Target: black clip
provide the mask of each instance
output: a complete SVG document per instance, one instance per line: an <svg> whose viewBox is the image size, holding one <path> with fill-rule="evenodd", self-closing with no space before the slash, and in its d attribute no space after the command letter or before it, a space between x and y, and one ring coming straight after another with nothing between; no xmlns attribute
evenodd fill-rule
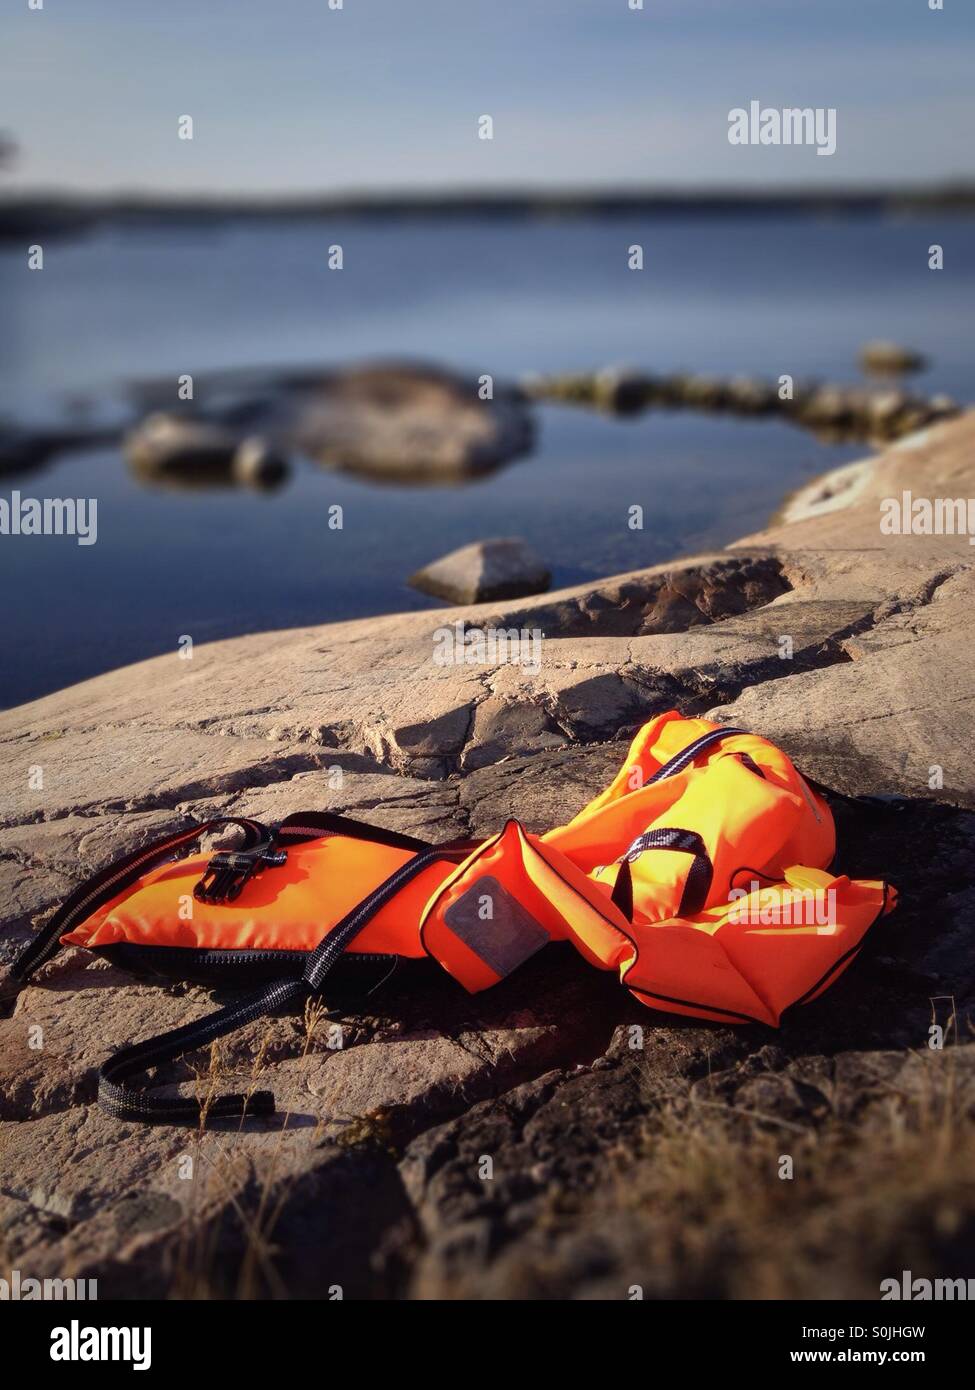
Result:
<svg viewBox="0 0 975 1390"><path fill-rule="evenodd" d="M220 851L213 855L203 875L194 888L194 897L199 901L211 903L230 902L237 898L248 881L267 867L281 866L287 861L287 854L283 851L275 851L272 847L274 838L273 831L267 840L250 849L241 851Z"/></svg>

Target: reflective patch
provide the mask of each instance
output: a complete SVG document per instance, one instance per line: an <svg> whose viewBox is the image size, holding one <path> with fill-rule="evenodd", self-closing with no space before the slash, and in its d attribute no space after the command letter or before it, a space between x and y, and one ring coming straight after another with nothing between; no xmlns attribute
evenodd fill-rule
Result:
<svg viewBox="0 0 975 1390"><path fill-rule="evenodd" d="M509 892L493 876L482 876L444 914L444 922L464 944L502 978L510 973L549 941L549 935Z"/></svg>

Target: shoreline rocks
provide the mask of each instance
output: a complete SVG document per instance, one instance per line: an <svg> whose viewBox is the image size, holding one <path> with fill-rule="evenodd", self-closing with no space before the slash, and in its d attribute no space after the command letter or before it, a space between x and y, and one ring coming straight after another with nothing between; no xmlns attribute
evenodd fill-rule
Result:
<svg viewBox="0 0 975 1390"><path fill-rule="evenodd" d="M526 396L535 401L552 401L587 407L629 417L649 409L684 409L749 416L779 415L830 440L862 440L881 444L911 434L926 426L959 415L959 407L947 396L922 397L886 387L874 388L815 383L794 383L791 394L783 397L777 385L751 377L721 378L684 372L658 377L638 372L606 371L602 372L528 378L521 384Z"/></svg>
<svg viewBox="0 0 975 1390"><path fill-rule="evenodd" d="M176 486L276 485L283 479L287 457L300 452L323 466L398 485L456 485L488 474L532 450L536 430L533 414L521 391L500 383L489 385L434 366L408 362L381 362L333 370L273 368L202 373L193 378L193 400L174 406L175 384L173 379L138 383L127 389L125 401L112 404L113 425L29 426L0 421L0 474L32 471L61 452L120 444L133 471L145 481Z"/></svg>
<svg viewBox="0 0 975 1390"><path fill-rule="evenodd" d="M727 378L682 372L659 376L617 367L593 373L526 377L518 387L492 382L490 399L482 399L486 379L471 380L440 368L409 362L381 362L335 370L309 368L228 370L195 376L193 404L173 409L173 381L142 382L128 389L127 427L102 425L31 428L8 424L0 428L0 474L30 471L62 452L123 441L124 452L137 475L150 482L177 486L278 485L286 475L286 458L299 452L325 466L377 481L405 485L454 485L477 479L531 452L535 438L534 403L548 401L580 405L625 418L650 409L686 409L751 417L780 416L831 441L860 440L883 444L959 414L959 408L947 395L918 396L894 387L892 369L885 385L855 386L797 381L783 400L779 385L743 375ZM879 343L873 360L908 360L910 353ZM140 417L129 418L133 404Z"/></svg>

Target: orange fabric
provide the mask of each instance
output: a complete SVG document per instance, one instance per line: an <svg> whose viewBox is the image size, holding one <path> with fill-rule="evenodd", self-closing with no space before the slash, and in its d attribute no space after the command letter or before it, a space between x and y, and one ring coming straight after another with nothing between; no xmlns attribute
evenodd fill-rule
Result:
<svg viewBox="0 0 975 1390"><path fill-rule="evenodd" d="M616 779L569 823L536 838L513 821L438 888L425 911L421 934L427 950L471 991L486 988L500 978L451 931L444 915L487 874L501 881L553 939L569 939L592 964L617 971L636 996L653 1008L729 1022L757 1021L775 1026L787 1005L817 995L842 973L870 925L894 905L894 892L879 882L854 883L825 871L835 852L834 822L828 807L776 746L751 734L732 735L705 752L688 768L655 784L648 780L665 763L699 737L721 726L705 720L684 720L673 710L648 723L638 734ZM611 900L621 857L641 833L666 827L699 833L712 863L712 880L702 911L687 919L676 916L692 861L687 853L660 848L645 852L632 862L633 916L629 922Z"/></svg>
<svg viewBox="0 0 975 1390"><path fill-rule="evenodd" d="M718 724L669 711L650 721L636 736L614 781L569 822L542 835L530 834L514 819L460 862L435 862L399 892L350 944L351 951L412 956L431 955L471 992L490 987L547 940L569 940L592 966L616 971L637 997L654 1008L706 1018L777 1025L786 1006L815 996L845 969L871 923L894 904L894 895L883 883L854 881L828 873L836 845L831 811L777 747L753 734L732 734L699 754L690 766L656 784L649 780L663 764ZM289 847L286 865L265 870L231 903L199 903L192 896L210 856L200 856L157 869L107 903L63 940L94 949L119 943L229 949L310 951L351 909L412 856L412 851L336 835ZM671 847L631 855L632 917L611 901L622 860L639 836L656 829L678 829L700 837L710 861L711 878L700 912L678 916L694 857Z"/></svg>
<svg viewBox="0 0 975 1390"><path fill-rule="evenodd" d="M336 836L331 836L289 847L287 863L256 876L237 900L226 904L204 904L193 899L193 889L206 868L210 855L196 856L157 868L99 909L62 940L67 943L93 949L118 943L214 949L283 950L314 950L327 928L335 924L379 883L412 857L412 851ZM361 931L352 949L363 952L423 956L417 926L424 902L451 866L436 863L410 883Z"/></svg>
<svg viewBox="0 0 975 1390"><path fill-rule="evenodd" d="M675 919L636 930L636 950L621 969L621 979L640 999L651 1006L668 1010L680 1002L683 1011L716 1018L726 1017L730 1022L752 1020L776 1026L786 1006L815 997L843 972L870 925L893 906L893 894L880 882L856 882L823 874L822 898L810 899L808 891L785 884L772 885L690 919Z"/></svg>
<svg viewBox="0 0 975 1390"><path fill-rule="evenodd" d="M639 834L657 828L678 826L701 833L715 868L715 880L709 901L724 901L737 869L760 869L779 879L787 865L803 863L825 868L835 853L834 826L828 807L805 782L783 753L765 740L749 734L731 736L701 756L691 768L652 785L648 779L673 756L700 736L721 726L705 720L683 720L672 711L648 723L634 739L623 767L611 785L566 825L550 831L543 837L589 873L602 865L611 865ZM686 877L688 856L669 851L657 851L637 862L635 873L646 870L647 916L653 918L672 909L673 873ZM744 753L762 770L761 778L740 760ZM661 896L657 889L662 878L671 880L671 891Z"/></svg>
<svg viewBox="0 0 975 1390"><path fill-rule="evenodd" d="M423 947L473 993L497 983L501 976L457 936L446 921L450 908L487 876L496 877L552 940L570 939L591 964L602 965L605 959L619 960L626 945L627 920L615 905L571 861L548 851L539 837L528 835L517 821L511 819L502 832L477 850L434 892L423 913L420 930Z"/></svg>

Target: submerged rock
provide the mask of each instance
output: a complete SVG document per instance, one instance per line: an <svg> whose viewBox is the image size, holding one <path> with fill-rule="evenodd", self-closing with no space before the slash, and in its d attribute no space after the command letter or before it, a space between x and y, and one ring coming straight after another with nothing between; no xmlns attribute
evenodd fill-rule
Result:
<svg viewBox="0 0 975 1390"><path fill-rule="evenodd" d="M408 581L412 586L434 596L456 603L480 602L517 597L544 592L550 581L550 574L544 564L527 543L519 538L496 538L470 544L454 551L416 572Z"/></svg>

